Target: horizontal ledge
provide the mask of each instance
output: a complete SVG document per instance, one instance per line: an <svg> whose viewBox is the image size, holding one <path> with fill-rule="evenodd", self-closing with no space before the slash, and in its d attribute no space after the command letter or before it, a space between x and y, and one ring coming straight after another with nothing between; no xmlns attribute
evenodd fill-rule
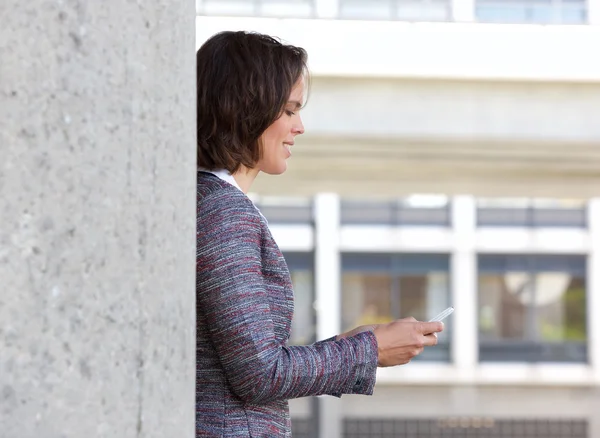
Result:
<svg viewBox="0 0 600 438"><path fill-rule="evenodd" d="M269 228L275 241L282 251L293 252L311 252L314 248L314 231L312 225L297 225L269 224Z"/></svg>
<svg viewBox="0 0 600 438"><path fill-rule="evenodd" d="M600 386L600 373L596 373L591 366L583 364L555 364L551 363L529 364L524 363L506 364L498 364L492 363L480 364L471 370L460 369L451 364L421 363L414 363L404 366L392 368L379 368L377 374L377 385L395 384L438 385L475 384L480 385L501 385L512 384L522 386L572 386L595 387Z"/></svg>
<svg viewBox="0 0 600 438"><path fill-rule="evenodd" d="M600 84L600 77L595 74L589 76L585 75L577 76L573 75L565 76L554 76L546 73L545 75L537 72L526 75L522 74L513 74L507 73L499 74L489 71L476 72L458 71L446 71L438 72L417 70L413 71L391 70L387 71L383 70L371 70L354 66L350 67L346 66L344 70L340 70L340 68L331 68L311 69L311 76L336 79L360 79L364 78L373 79L388 79L449 80L470 82L475 81L485 82L552 83Z"/></svg>

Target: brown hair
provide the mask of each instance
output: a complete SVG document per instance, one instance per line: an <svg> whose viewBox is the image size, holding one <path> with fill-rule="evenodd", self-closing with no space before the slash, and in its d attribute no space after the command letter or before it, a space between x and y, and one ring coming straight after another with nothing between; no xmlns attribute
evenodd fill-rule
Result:
<svg viewBox="0 0 600 438"><path fill-rule="evenodd" d="M225 169L232 173L238 170L241 164L251 169L255 166L261 155L259 140L263 132L280 117L294 85L308 72L306 51L302 48L283 44L272 37L258 33L225 31L214 35L203 44L197 52L197 165L211 170Z"/></svg>

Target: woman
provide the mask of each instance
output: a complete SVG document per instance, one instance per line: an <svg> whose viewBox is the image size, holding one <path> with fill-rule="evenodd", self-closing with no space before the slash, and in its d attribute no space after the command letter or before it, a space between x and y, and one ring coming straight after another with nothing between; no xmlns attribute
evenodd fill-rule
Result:
<svg viewBox="0 0 600 438"><path fill-rule="evenodd" d="M442 323L420 323L411 318L386 324L357 328L348 333L308 346L288 346L294 299L291 280L286 263L271 234L264 218L246 195L258 173L279 174L284 172L296 137L305 131L299 113L303 105L307 77L306 52L300 48L282 44L270 36L243 32L223 32L212 37L197 51L197 128L198 132L197 235L197 357L196 437L258 437L291 436L288 399L314 395L372 394L377 366L391 366L406 363L426 346L436 344L435 332L442 331Z"/></svg>

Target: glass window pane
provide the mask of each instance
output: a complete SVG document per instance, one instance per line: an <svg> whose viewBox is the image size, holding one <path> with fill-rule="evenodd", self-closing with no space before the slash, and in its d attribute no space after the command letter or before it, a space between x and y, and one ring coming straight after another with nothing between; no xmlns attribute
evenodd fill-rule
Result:
<svg viewBox="0 0 600 438"><path fill-rule="evenodd" d="M521 272L510 272L505 275L481 275L479 279L479 315L480 341L500 341L508 339L523 340L527 339L525 326L527 310L520 297L527 295L532 292L528 281L528 274Z"/></svg>
<svg viewBox="0 0 600 438"><path fill-rule="evenodd" d="M285 253L284 257L287 263L293 285L294 295L294 312L289 343L291 345L306 345L315 342L316 330L316 321L314 307L313 303L315 298L314 290L313 253Z"/></svg>
<svg viewBox="0 0 600 438"><path fill-rule="evenodd" d="M343 274L342 283L342 330L347 331L361 325L365 325L383 323L389 322L395 319L392 313L391 304L391 278L389 274L366 273L357 273L351 272Z"/></svg>
<svg viewBox="0 0 600 438"><path fill-rule="evenodd" d="M580 256L559 256L547 255L543 256L541 255L533 257L532 267L535 272L550 272L567 273L579 276L583 276L585 272L585 258Z"/></svg>
<svg viewBox="0 0 600 438"><path fill-rule="evenodd" d="M342 270L345 272L374 272L390 274L392 256L388 254L375 254L353 253L347 253L342 255Z"/></svg>
<svg viewBox="0 0 600 438"><path fill-rule="evenodd" d="M479 324L480 360L485 361L526 361L585 362L587 358L587 345L585 256L564 256L538 255L532 256L486 255L479 257Z"/></svg>
<svg viewBox="0 0 600 438"><path fill-rule="evenodd" d="M398 294L399 304L399 311L397 316L401 318L411 316L421 321L428 321L449 306L448 288L448 274L443 272L433 272L426 275L412 275L400 277Z"/></svg>
<svg viewBox="0 0 600 438"><path fill-rule="evenodd" d="M585 1L581 0L572 1L564 0L546 1L528 0L517 1L483 0L477 0L476 5L476 12L477 18L481 21L500 22L523 23L533 23L582 24L586 21L587 13L587 9Z"/></svg>
<svg viewBox="0 0 600 438"><path fill-rule="evenodd" d="M401 318L412 316L419 320L429 320L449 306L449 291L448 256L435 254L427 255L408 255L344 254L342 260L343 271L342 280L342 330L347 331L361 325L385 323ZM438 337L438 344L435 348L427 349L414 360L429 360L448 361L450 356L449 345L451 329L451 320L447 320L445 331Z"/></svg>
<svg viewBox="0 0 600 438"><path fill-rule="evenodd" d="M310 271L300 271L292 271L291 274L294 290L295 301L294 305L294 314L289 343L293 345L306 345L314 342L315 332L315 321L313 303L314 299L313 294L313 273Z"/></svg>
<svg viewBox="0 0 600 438"><path fill-rule="evenodd" d="M567 274L543 273L536 276L536 304L538 311L537 326L540 339L545 342L560 342L573 341L586 342L586 292L584 279L580 277L574 278Z"/></svg>
<svg viewBox="0 0 600 438"><path fill-rule="evenodd" d="M411 275L403 276L398 279L399 287L393 296L399 303L399 311L395 314L401 318L412 316L421 321L428 321L449 306L449 280L447 272L432 272L425 275ZM444 321L445 329L438 337L438 345L433 348L426 348L421 355L417 356L414 360L426 360L449 361L449 349L452 327L452 318Z"/></svg>

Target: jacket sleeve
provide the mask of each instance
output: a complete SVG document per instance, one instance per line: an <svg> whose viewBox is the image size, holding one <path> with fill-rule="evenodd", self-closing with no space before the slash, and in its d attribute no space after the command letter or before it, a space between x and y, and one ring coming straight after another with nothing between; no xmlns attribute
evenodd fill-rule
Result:
<svg viewBox="0 0 600 438"><path fill-rule="evenodd" d="M239 203L215 203L209 198L204 199L198 211L197 237L197 308L203 313L213 343L232 390L239 398L248 403L263 403L275 400L327 394L338 396L345 394L372 394L375 382L378 354L376 338L371 331L337 341L333 339L307 346L287 346L275 338L268 297L265 289L261 266L261 227L259 214L251 204L241 209Z"/></svg>

